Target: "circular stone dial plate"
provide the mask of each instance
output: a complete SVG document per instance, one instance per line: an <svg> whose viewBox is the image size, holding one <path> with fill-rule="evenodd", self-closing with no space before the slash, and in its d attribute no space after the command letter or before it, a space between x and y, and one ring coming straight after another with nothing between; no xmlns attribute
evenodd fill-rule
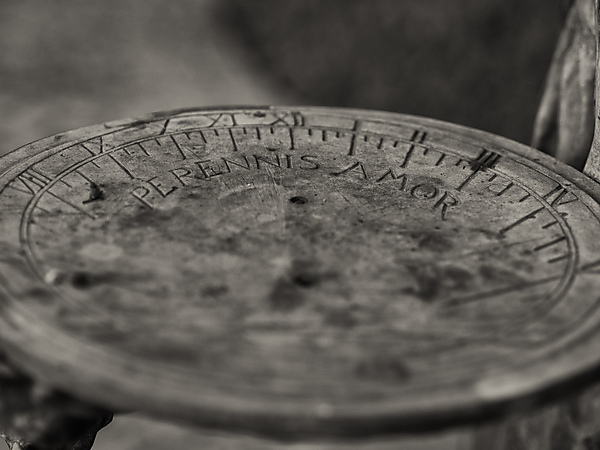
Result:
<svg viewBox="0 0 600 450"><path fill-rule="evenodd" d="M534 150L493 135L423 118L365 111L302 107L178 111L80 129L30 144L0 159L0 334L11 357L33 375L83 398L116 409L137 408L210 426L255 432L282 437L357 436L436 427L498 413L520 401L533 402L596 368L599 359L600 233L596 183Z"/></svg>

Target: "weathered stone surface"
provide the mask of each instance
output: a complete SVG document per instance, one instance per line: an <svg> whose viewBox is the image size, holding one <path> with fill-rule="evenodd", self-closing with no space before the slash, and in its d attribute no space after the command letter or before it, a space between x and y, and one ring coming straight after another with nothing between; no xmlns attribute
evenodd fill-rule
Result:
<svg viewBox="0 0 600 450"><path fill-rule="evenodd" d="M536 151L497 136L441 122L396 114L322 108L242 108L227 110L194 110L160 114L73 131L31 144L0 159L0 335L12 360L27 372L67 392L110 409L136 409L201 425L292 439L345 438L427 430L499 416L540 403L593 378L598 340L598 271L600 255L599 187L582 174Z"/></svg>

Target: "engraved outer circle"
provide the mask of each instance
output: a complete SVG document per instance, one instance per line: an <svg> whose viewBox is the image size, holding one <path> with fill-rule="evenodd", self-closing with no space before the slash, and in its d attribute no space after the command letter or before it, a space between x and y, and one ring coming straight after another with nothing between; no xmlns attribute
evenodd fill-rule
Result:
<svg viewBox="0 0 600 450"><path fill-rule="evenodd" d="M70 393L114 409L139 409L208 426L288 438L363 436L434 428L500 414L520 404L536 404L583 380L590 380L599 363L600 231L597 185L585 176L532 149L488 133L423 118L370 111L298 107L173 111L76 130L33 143L0 158L0 335L11 358L25 370Z"/></svg>

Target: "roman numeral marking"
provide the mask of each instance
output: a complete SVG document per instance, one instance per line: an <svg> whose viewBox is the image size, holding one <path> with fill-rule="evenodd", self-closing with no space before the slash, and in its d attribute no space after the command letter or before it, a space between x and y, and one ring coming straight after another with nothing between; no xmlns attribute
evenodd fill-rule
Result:
<svg viewBox="0 0 600 450"><path fill-rule="evenodd" d="M556 207L574 202L578 200L576 196L566 189L560 185L558 185L553 189L546 194L541 197L548 202L551 206Z"/></svg>
<svg viewBox="0 0 600 450"><path fill-rule="evenodd" d="M304 126L304 118L301 113L295 112L290 113L288 112L276 112L272 114L276 117L276 120L269 125L273 126L279 124L286 126Z"/></svg>
<svg viewBox="0 0 600 450"><path fill-rule="evenodd" d="M217 126L229 127L230 126L236 126L237 124L235 118L233 114L225 113L218 114L211 114L204 116L208 118L213 121L207 127L209 128Z"/></svg>
<svg viewBox="0 0 600 450"><path fill-rule="evenodd" d="M14 189L21 192L28 194L33 195L37 194L40 190L46 187L52 180L48 177L32 168L29 168L16 177L10 185ZM14 185L17 180L20 184L21 188L17 187Z"/></svg>
<svg viewBox="0 0 600 450"><path fill-rule="evenodd" d="M482 168L493 168L497 164L501 157L501 155L483 148L482 151L475 161L473 165L474 171Z"/></svg>
<svg viewBox="0 0 600 450"><path fill-rule="evenodd" d="M290 146L290 150L294 150L295 148L295 143L294 139L293 128L291 127L289 128Z"/></svg>
<svg viewBox="0 0 600 450"><path fill-rule="evenodd" d="M24 193L32 195L38 194L41 190L46 188L53 180L40 172L32 168L29 168L14 179L13 182L17 180L24 186L26 190L20 189L16 187L11 183L12 188ZM95 217L79 207L47 189L46 194L53 197L58 200L79 212L95 220ZM47 210L38 206L38 209L48 212Z"/></svg>
<svg viewBox="0 0 600 450"><path fill-rule="evenodd" d="M427 136L427 132L422 131L417 129L413 133L410 139L410 141L418 144L422 144L425 140Z"/></svg>
<svg viewBox="0 0 600 450"><path fill-rule="evenodd" d="M493 168L499 160L501 156L493 152L491 152L485 149L482 149L481 153L474 162L470 163L470 165L472 172L463 183L456 190L461 191L468 186L475 177L476 177L480 170L488 168Z"/></svg>
<svg viewBox="0 0 600 450"><path fill-rule="evenodd" d="M104 144L102 136L89 140L84 143L80 144L83 148L94 156L104 152Z"/></svg>

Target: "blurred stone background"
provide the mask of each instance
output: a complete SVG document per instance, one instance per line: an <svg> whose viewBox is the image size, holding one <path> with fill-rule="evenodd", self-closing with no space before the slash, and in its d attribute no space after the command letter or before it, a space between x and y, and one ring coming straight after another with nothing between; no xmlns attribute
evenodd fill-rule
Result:
<svg viewBox="0 0 600 450"><path fill-rule="evenodd" d="M180 107L243 104L316 104L378 109L423 115L480 128L527 143L547 69L569 0L102 0L0 0L0 154L47 135L104 121ZM96 449L145 450L172 448L233 448L231 443L207 444L196 431L164 425L134 415L118 419L100 434ZM429 448L426 443L409 448Z"/></svg>

